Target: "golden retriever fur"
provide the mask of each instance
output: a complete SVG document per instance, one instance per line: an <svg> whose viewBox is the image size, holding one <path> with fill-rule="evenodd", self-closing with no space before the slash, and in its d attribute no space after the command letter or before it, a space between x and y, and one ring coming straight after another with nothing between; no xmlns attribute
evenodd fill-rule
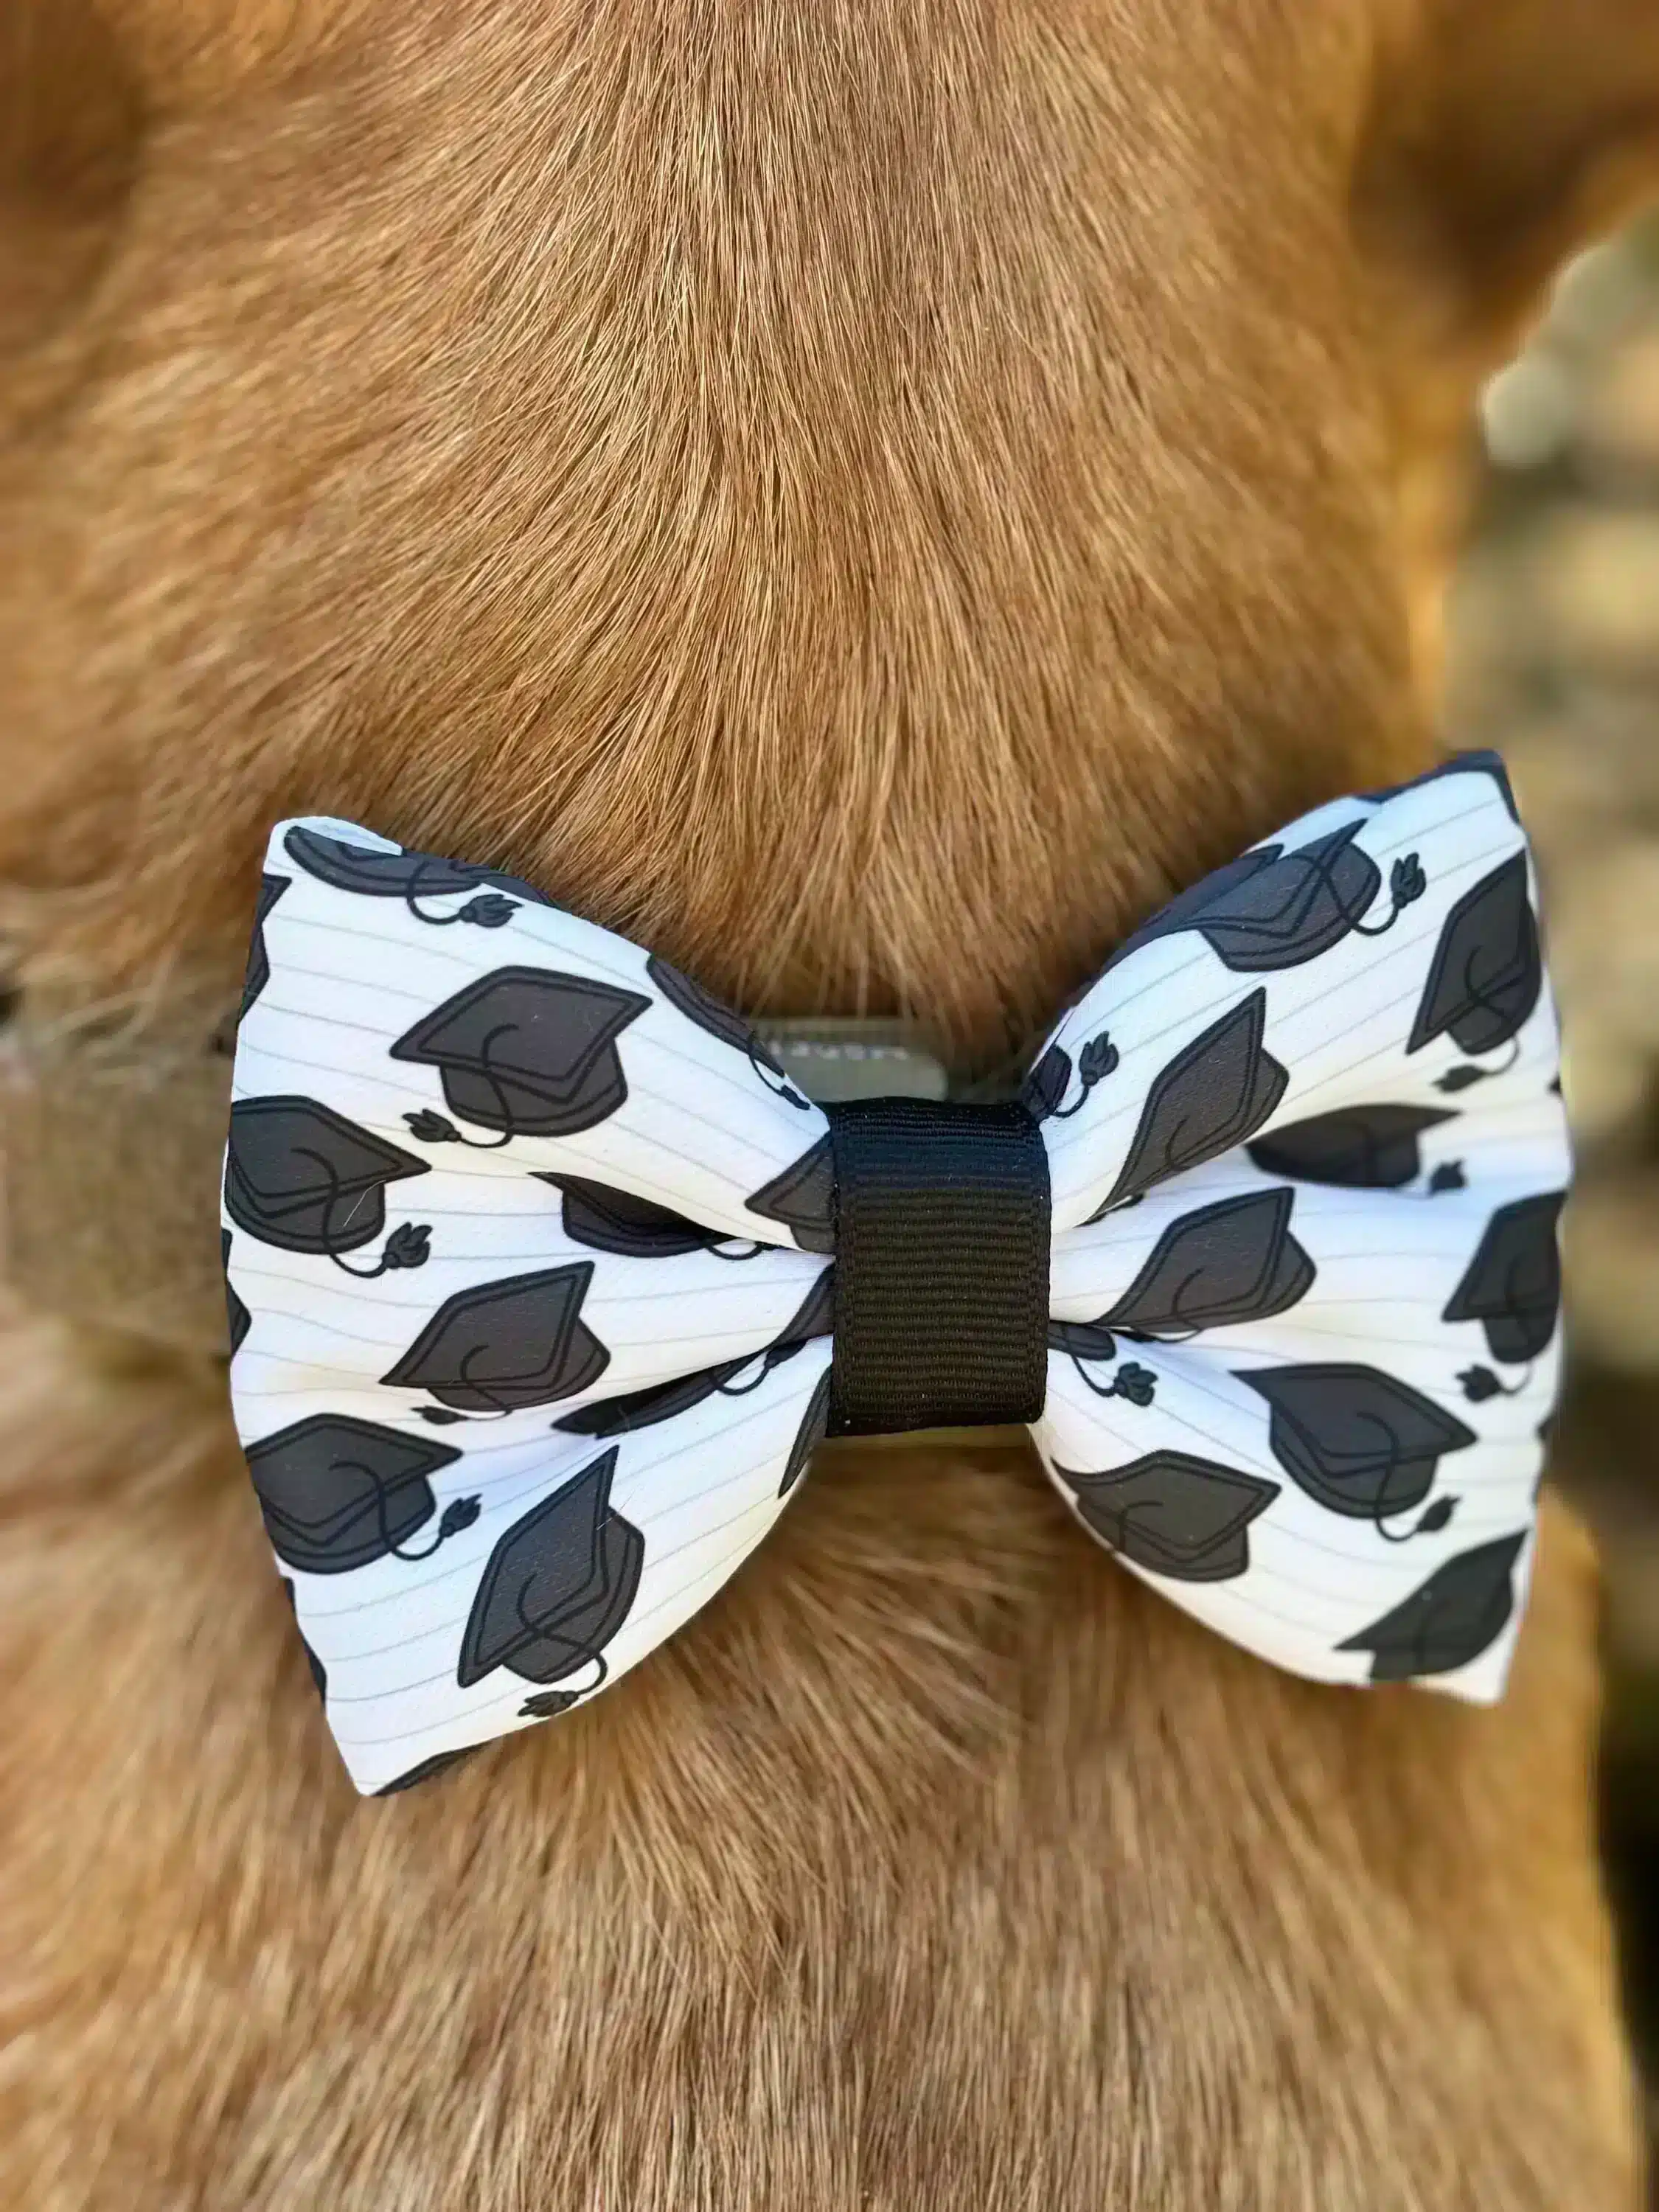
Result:
<svg viewBox="0 0 1659 2212"><path fill-rule="evenodd" d="M11 0L0 34L0 865L25 988L118 1001L234 987L264 827L283 811L329 811L532 875L569 906L649 941L750 1011L912 1012L963 1062L1000 1059L1157 900L1308 805L1423 765L1431 601L1409 586L1449 530L1448 469L1473 388L1558 257L1656 167L1659 29L1649 0ZM999 2206L1298 2212L1630 2212L1637 2161L1592 1846L1594 1573L1584 1540L1553 1505L1511 1694L1493 1713L1405 1691L1347 1697L1293 1682L1210 1638L1079 1540L1024 1449L1000 1442L831 1447L773 1542L693 1627L596 1706L387 1803L355 1801L319 1724L210 1359L149 1349L116 1267L96 1328L19 1308L0 1369L7 2060L0 2194L32 2212Z"/></svg>

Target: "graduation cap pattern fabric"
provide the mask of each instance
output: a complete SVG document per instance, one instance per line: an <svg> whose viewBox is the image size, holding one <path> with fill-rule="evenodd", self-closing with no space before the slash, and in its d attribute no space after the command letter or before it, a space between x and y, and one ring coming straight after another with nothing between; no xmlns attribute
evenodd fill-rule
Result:
<svg viewBox="0 0 1659 2212"><path fill-rule="evenodd" d="M400 1790L476 1745L576 1706L643 1659L732 1577L787 1504L831 1420L853 1338L854 1231L840 1122L802 1096L738 1018L674 969L499 872L412 853L346 822L283 823L270 840L237 1049L223 1199L234 1411L270 1539L336 1740L361 1790ZM1045 1041L1017 1106L991 1109L1046 1170L1046 1259L1030 1433L1066 1507L1119 1561L1219 1633L1280 1666L1328 1683L1417 1680L1477 1702L1501 1694L1530 1571L1534 1498L1559 1363L1557 1220L1570 1169L1531 860L1499 763L1471 754L1401 789L1334 803L1184 892L1130 939ZM1003 1255L969 1247L963 1277L996 1276Z"/></svg>

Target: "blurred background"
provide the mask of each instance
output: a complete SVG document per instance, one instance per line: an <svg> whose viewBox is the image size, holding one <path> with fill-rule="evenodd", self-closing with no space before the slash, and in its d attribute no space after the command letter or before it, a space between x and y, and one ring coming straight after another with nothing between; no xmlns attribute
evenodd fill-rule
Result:
<svg viewBox="0 0 1659 2212"><path fill-rule="evenodd" d="M1477 430L1480 487L1474 524L1451 599L1444 707L1449 744L1498 745L1506 755L1541 861L1551 958L1566 1034L1566 1094L1578 1152L1579 1181L1566 1231L1571 1376L1555 1462L1555 1475L1598 1531L1605 1567L1609 1699L1602 1776L1605 1831L1630 2009L1647 2074L1656 2207L1659 2207L1659 213L1570 267L1531 345L1486 388Z"/></svg>

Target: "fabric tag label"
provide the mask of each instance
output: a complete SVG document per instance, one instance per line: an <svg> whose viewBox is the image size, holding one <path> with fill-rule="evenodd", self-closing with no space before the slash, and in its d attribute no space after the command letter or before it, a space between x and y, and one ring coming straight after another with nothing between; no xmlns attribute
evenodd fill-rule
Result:
<svg viewBox="0 0 1659 2212"><path fill-rule="evenodd" d="M757 1031L792 1081L810 1098L822 1105L887 1096L943 1101L951 1087L945 1066L923 1045L920 1026L901 1019L811 1018L757 1023Z"/></svg>

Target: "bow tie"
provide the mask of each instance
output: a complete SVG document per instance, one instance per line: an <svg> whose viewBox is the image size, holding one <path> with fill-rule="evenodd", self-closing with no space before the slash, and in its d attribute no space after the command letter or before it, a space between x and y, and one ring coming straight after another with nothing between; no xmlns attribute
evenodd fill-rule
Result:
<svg viewBox="0 0 1659 2212"><path fill-rule="evenodd" d="M235 1416L266 1527L338 1746L360 1790L405 1787L475 1745L575 1705L635 1665L712 1597L768 1533L825 1434L1023 1421L1072 1513L1131 1570L1236 1644L1305 1676L1346 1684L1419 1679L1477 1702L1501 1693L1530 1564L1534 1498L1559 1367L1557 1221L1570 1166L1527 843L1497 757L1467 754L1405 787L1327 805L1186 890L1133 935L1061 1018L1012 1103L876 1099L820 1109L739 1019L675 969L499 872L416 853L333 819L279 823L268 847L238 1036L222 1202Z"/></svg>

